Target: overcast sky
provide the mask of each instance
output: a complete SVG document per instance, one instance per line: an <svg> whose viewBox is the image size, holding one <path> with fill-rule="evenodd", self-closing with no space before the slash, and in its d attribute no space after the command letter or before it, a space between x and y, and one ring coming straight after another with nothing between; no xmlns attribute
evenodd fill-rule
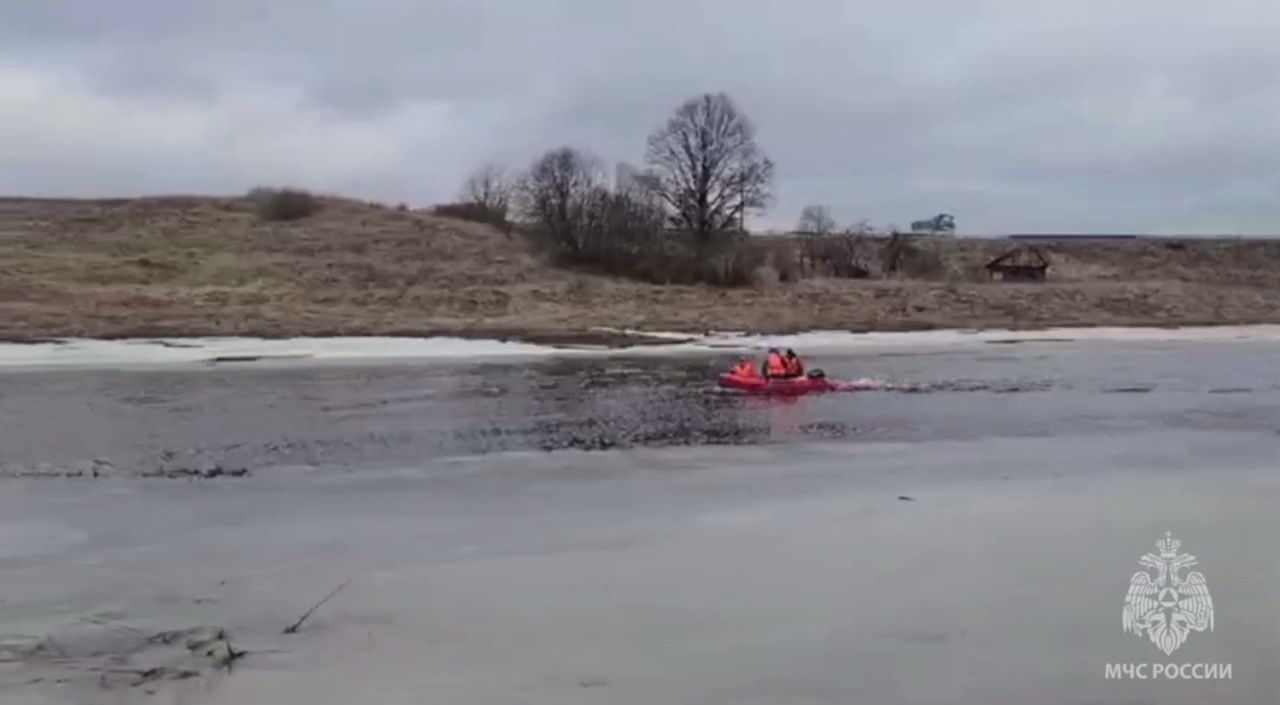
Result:
<svg viewBox="0 0 1280 705"><path fill-rule="evenodd" d="M755 123L760 146L777 164L776 200L759 226L790 226L805 203L828 203L838 220L904 225L940 211L954 212L961 232L1068 231L1280 233L1280 3L1225 0L930 2L907 0L736 2L573 0L150 2L0 2L0 193L43 195L128 195L152 193L238 193L258 184L288 184L419 206L451 199L469 171L490 160L520 169L542 150L569 143L607 159L641 163L646 136L684 99L702 92L727 91Z"/></svg>

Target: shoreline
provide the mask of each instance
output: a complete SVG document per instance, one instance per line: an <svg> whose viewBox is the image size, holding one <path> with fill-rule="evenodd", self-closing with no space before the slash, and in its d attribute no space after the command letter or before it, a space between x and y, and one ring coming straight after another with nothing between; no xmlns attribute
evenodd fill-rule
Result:
<svg viewBox="0 0 1280 705"><path fill-rule="evenodd" d="M1090 342L1280 342L1280 324L1209 325L1205 326L1053 326L1020 329L1000 328L942 328L929 330L857 332L825 329L779 334L761 334L748 331L709 331L696 335L675 332L604 330L590 332L611 345L563 342L554 345L476 336L448 336L230 337L174 337L102 339L70 338L32 342L0 342L0 371L17 372L52 369L159 368L254 369L266 365L342 365L511 360L565 357L746 353L755 355L772 346L788 346L810 355L973 345ZM629 345L620 342L638 337L642 342Z"/></svg>
<svg viewBox="0 0 1280 705"><path fill-rule="evenodd" d="M734 335L768 337L790 337L816 333L840 333L855 336L881 334L975 331L1000 331L1018 333L1057 330L1129 329L1134 330L1174 330L1280 326L1280 320L1268 317L1247 318L1170 320L1160 318L1094 322L1073 320L1004 324L986 320L943 322L906 320L893 323L838 326L821 325L803 326L789 325L772 328L765 326L730 327L723 329L681 327L645 328L618 326L565 327L561 328L475 325L454 327L386 328L380 326L328 328L324 327L304 332L285 330L269 326L259 329L252 326L239 327L234 331L217 331L197 326L184 331L137 326L95 335L80 335L57 332L0 332L0 345L59 345L74 341L135 343L149 341L171 341L178 346L186 340L259 340L264 341L379 338L398 340L421 340L444 339L521 344L567 349L584 348L622 349L688 343L714 335Z"/></svg>

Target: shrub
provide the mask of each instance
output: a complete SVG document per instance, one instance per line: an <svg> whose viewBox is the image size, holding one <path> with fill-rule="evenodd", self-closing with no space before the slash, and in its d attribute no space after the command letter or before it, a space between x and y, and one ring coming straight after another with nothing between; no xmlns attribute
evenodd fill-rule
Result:
<svg viewBox="0 0 1280 705"><path fill-rule="evenodd" d="M263 221L292 221L302 219L312 215L320 209L319 200L308 191L286 188L281 189L263 188L252 189L248 197L256 204L259 216Z"/></svg>
<svg viewBox="0 0 1280 705"><path fill-rule="evenodd" d="M562 248L560 241L550 237L541 238L540 243L549 247L557 263L656 284L706 284L729 287L748 286L755 283L757 270L766 264L769 256L764 247L745 236L722 237L712 242L699 244L690 232L637 228L600 231L580 248L571 252Z"/></svg>
<svg viewBox="0 0 1280 705"><path fill-rule="evenodd" d="M803 274L803 267L799 251L795 243L790 241L780 241L773 244L770 248L769 257L770 263L777 273L778 281L784 283L794 283L799 281Z"/></svg>
<svg viewBox="0 0 1280 705"><path fill-rule="evenodd" d="M496 211L480 204L469 202L459 202L436 205L432 210L433 214L442 217L452 218L491 225L508 233L511 228L511 223L507 220L505 212Z"/></svg>
<svg viewBox="0 0 1280 705"><path fill-rule="evenodd" d="M907 278L920 279L941 279L946 277L948 268L936 246L932 246L918 238L895 233L881 250L881 267L885 275L894 275Z"/></svg>
<svg viewBox="0 0 1280 705"><path fill-rule="evenodd" d="M871 247L867 236L856 231L824 236L804 236L800 246L807 268L815 273L842 278L866 278L871 275L870 256Z"/></svg>
<svg viewBox="0 0 1280 705"><path fill-rule="evenodd" d="M752 284L755 270L767 260L764 249L743 234L716 232L696 234L685 230L667 229L668 215L654 191L638 187L613 193L606 187L600 162L589 154L571 148L560 148L541 156L518 182L517 204L526 224L526 232L556 263L659 284L686 284L703 283L724 286L743 286Z"/></svg>
<svg viewBox="0 0 1280 705"><path fill-rule="evenodd" d="M764 245L745 234L735 234L730 236L723 236L719 243L713 243L710 247L697 248L703 251L691 253L699 260L704 262L708 261L714 266L710 270L703 264L696 282L729 287L749 286L755 283L757 271L769 261L769 254ZM780 279L785 275L779 270Z"/></svg>

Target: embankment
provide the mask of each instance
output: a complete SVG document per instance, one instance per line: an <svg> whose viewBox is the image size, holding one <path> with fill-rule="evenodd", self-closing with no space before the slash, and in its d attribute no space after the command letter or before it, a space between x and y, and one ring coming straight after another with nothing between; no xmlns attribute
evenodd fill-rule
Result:
<svg viewBox="0 0 1280 705"><path fill-rule="evenodd" d="M251 200L238 198L158 197L128 200L0 199L0 338L22 341L66 337L448 335L514 338L538 342L621 342L628 337L597 332L598 327L700 333L709 330L781 333L815 329L860 331L974 327L1025 329L1052 326L1206 325L1280 322L1280 242L1228 240L1088 242L1044 246L1053 263L1047 284L1003 284L980 281L981 263L1010 243L987 240L924 242L948 267L937 279L846 280L815 278L736 289L646 284L552 267L532 253L523 239L483 225L347 200L327 198L318 214L292 222L261 222Z"/></svg>

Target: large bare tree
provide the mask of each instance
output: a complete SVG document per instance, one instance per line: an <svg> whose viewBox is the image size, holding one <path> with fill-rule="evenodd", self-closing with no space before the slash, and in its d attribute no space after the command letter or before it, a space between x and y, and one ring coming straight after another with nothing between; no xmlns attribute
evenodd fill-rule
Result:
<svg viewBox="0 0 1280 705"><path fill-rule="evenodd" d="M666 123L648 137L646 160L656 178L656 191L668 209L674 225L689 231L703 243L718 233L742 228L747 210L764 207L769 198L774 164L756 147L753 126L725 93L702 95L684 102Z"/></svg>
<svg viewBox="0 0 1280 705"><path fill-rule="evenodd" d="M486 212L501 218L506 218L514 186L512 180L502 168L493 164L484 166L468 178L464 184L461 195L461 201L474 205Z"/></svg>
<svg viewBox="0 0 1280 705"><path fill-rule="evenodd" d="M836 228L836 224L827 205L810 205L803 208L797 226L798 231L804 234L824 237L834 232Z"/></svg>
<svg viewBox="0 0 1280 705"><path fill-rule="evenodd" d="M570 147L561 147L548 152L533 162L529 170L520 180L519 192L522 215L549 236L565 252L572 255L582 251L587 221L595 203L604 189L604 172L599 159Z"/></svg>

